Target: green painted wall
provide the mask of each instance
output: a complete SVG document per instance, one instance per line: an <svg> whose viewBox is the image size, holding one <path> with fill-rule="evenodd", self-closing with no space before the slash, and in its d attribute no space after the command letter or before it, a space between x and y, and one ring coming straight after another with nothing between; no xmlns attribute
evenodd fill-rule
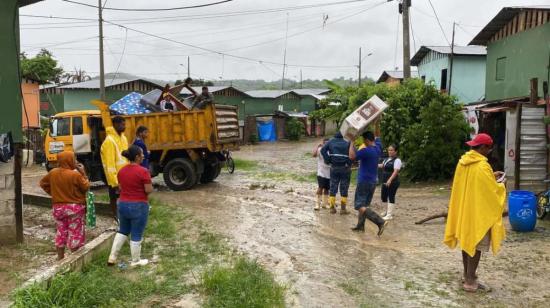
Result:
<svg viewBox="0 0 550 308"><path fill-rule="evenodd" d="M90 103L92 100L99 99L99 90L67 89L65 89L64 94L64 111L86 110L95 109L97 108ZM118 91L106 89L106 100L109 102L113 102L118 100L131 92L129 91Z"/></svg>
<svg viewBox="0 0 550 308"><path fill-rule="evenodd" d="M530 95L530 78L538 78L539 82L539 96L542 97L542 81L548 81L550 58L550 22L544 25L519 33L489 44L487 49L488 53L487 60L486 87L486 99L491 100L525 96ZM497 58L506 57L505 75L504 80L496 80L496 66Z"/></svg>
<svg viewBox="0 0 550 308"><path fill-rule="evenodd" d="M15 142L22 142L22 103L19 73L18 60L19 31L18 26L19 23L17 10L18 6L16 0L2 0L0 3L0 56L0 68L0 94L1 98L0 103L2 110L0 113L0 133L12 132L13 137Z"/></svg>
<svg viewBox="0 0 550 308"><path fill-rule="evenodd" d="M453 79L451 85L451 94L457 96L458 102L467 103L477 101L484 97L485 87L485 73L486 61L485 57L467 56L455 56L453 66ZM441 89L441 71L447 68L447 87L449 83L450 68L450 60L448 55L443 55L432 52L430 52L418 67L420 77L424 76L426 83L432 82L437 89Z"/></svg>
<svg viewBox="0 0 550 308"><path fill-rule="evenodd" d="M41 115L49 117L61 112L65 111L64 108L64 95L62 94L49 94L41 93L40 96L40 102L48 102L50 107L46 110L41 110L40 113Z"/></svg>
<svg viewBox="0 0 550 308"><path fill-rule="evenodd" d="M316 104L317 100L313 97L309 96L303 96L300 105L301 111L307 112L311 112L315 110L316 108Z"/></svg>

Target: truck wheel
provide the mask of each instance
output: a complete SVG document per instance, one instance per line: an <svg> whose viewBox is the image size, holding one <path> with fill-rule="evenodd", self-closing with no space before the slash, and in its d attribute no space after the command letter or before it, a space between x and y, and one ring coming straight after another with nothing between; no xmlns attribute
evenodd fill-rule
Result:
<svg viewBox="0 0 550 308"><path fill-rule="evenodd" d="M193 187L197 182L197 175L194 164L189 159L181 158L176 158L167 163L163 170L163 177L166 185L171 189L175 191L187 190Z"/></svg>
<svg viewBox="0 0 550 308"><path fill-rule="evenodd" d="M206 164L204 170L203 174L201 175L200 182L204 184L204 183L208 183L213 181L219 176L221 169L221 164L218 162L214 164Z"/></svg>

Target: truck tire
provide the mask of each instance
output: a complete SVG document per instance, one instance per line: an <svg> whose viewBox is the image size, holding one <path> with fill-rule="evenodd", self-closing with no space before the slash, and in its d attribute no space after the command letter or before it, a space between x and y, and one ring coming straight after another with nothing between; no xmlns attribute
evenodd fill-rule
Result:
<svg viewBox="0 0 550 308"><path fill-rule="evenodd" d="M197 174L196 169L192 161L188 159L184 158L177 158L168 162L165 166L163 170L163 176L165 184L172 190L177 191L187 190L193 187L197 182Z"/></svg>
<svg viewBox="0 0 550 308"><path fill-rule="evenodd" d="M209 183L215 180L219 175L221 171L221 165L219 161L214 164L206 164L204 170L203 174L201 175L200 182L204 184L205 183Z"/></svg>

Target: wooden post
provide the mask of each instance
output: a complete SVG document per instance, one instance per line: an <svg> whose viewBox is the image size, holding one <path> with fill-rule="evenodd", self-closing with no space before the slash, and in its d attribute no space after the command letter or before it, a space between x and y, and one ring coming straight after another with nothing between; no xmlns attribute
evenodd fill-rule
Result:
<svg viewBox="0 0 550 308"><path fill-rule="evenodd" d="M530 103L532 104L536 104L538 100L538 78L532 78L530 81Z"/></svg>
<svg viewBox="0 0 550 308"><path fill-rule="evenodd" d="M520 165L521 160L520 156L521 144L521 126L522 120L521 122L522 112L522 104L517 102L516 121L516 125L515 148L515 154L514 177L514 189L519 191L520 187L520 174L521 170Z"/></svg>

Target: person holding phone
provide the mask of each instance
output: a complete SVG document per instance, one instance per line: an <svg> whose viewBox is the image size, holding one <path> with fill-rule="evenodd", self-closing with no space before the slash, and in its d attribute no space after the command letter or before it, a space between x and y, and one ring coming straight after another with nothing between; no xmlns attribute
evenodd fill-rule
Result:
<svg viewBox="0 0 550 308"><path fill-rule="evenodd" d="M395 207L395 196L400 184L399 177L399 173L402 166L402 162L397 155L398 151L397 145L393 144L387 148L388 156L379 166L382 170L382 181L381 198L383 203L387 203L387 207L386 214L383 218L385 220L389 220L393 219L393 214Z"/></svg>
<svg viewBox="0 0 550 308"><path fill-rule="evenodd" d="M74 252L85 244L85 231L86 195L90 184L86 174L84 166L76 161L75 154L71 151L65 151L57 154L58 167L53 169L44 177L40 180L40 187L52 197L52 214L56 222L56 226L57 230L55 240L55 244L59 261L65 257L65 246Z"/></svg>

